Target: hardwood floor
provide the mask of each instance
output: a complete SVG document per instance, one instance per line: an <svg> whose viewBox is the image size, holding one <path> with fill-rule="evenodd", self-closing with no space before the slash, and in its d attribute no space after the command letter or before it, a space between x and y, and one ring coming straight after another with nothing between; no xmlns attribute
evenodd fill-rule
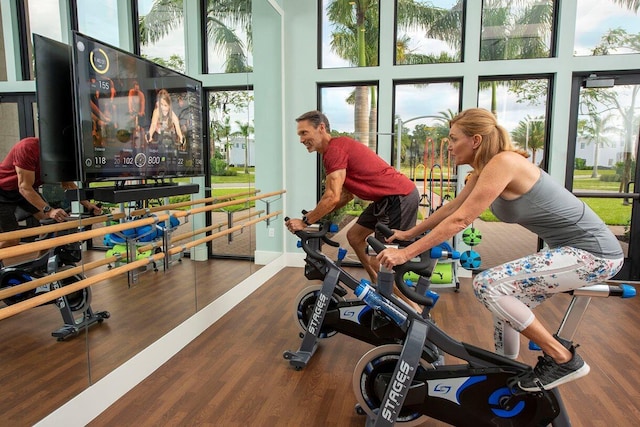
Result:
<svg viewBox="0 0 640 427"><path fill-rule="evenodd" d="M177 326L200 309L246 278L260 267L246 261L221 260L197 262L185 258L165 271L148 271L139 275L137 282L130 287L125 274L92 286L92 307L95 311L108 310L112 316L102 323L92 326L89 331L59 343L51 336L51 332L61 326L62 320L58 309L52 305L37 307L0 321L0 335L4 339L0 350L0 387L2 397L0 401L1 425L20 426L31 426ZM89 253L85 260L90 262L91 256L104 257L104 252ZM97 274L97 271L89 271L87 275ZM107 267L100 267L99 272L105 271Z"/></svg>
<svg viewBox="0 0 640 427"><path fill-rule="evenodd" d="M163 426L363 426L365 419L354 412L355 399L351 384L353 369L359 358L372 346L341 335L324 340L308 366L303 371L295 371L282 356L284 350L295 350L299 347L298 328L294 322L293 298L308 283L299 268L286 268L213 325L177 355L91 422L92 427L120 425ZM637 426L640 422L640 343L637 330L640 319L640 298L628 299L593 299L576 339L581 346L579 351L591 367L591 373L583 379L561 386L563 397L574 426ZM440 290L441 297L433 313L436 323L455 338L490 349L492 341L489 312L473 298L469 279L462 279L461 291L457 294L450 289ZM535 310L546 325L557 326L569 300L567 295L558 295ZM527 350L522 342L521 360L534 364L538 354ZM427 421L424 426L442 426L441 422ZM363 277L362 271L355 271L354 276Z"/></svg>

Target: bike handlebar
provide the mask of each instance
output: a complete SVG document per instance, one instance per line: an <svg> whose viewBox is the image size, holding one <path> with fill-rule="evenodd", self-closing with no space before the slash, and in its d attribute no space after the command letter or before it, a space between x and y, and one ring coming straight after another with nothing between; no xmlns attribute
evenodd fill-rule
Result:
<svg viewBox="0 0 640 427"><path fill-rule="evenodd" d="M420 255L419 261L408 261L403 264L398 265L394 267L395 272L394 279L396 285L402 294L411 300L421 305L428 306L432 306L434 302L432 298L427 296L422 295L415 292L403 281L404 274L410 271L417 273L418 275L430 277L432 272L432 261L431 252L428 251ZM367 238L368 243L378 254L386 248L385 244L373 236Z"/></svg>
<svg viewBox="0 0 640 427"><path fill-rule="evenodd" d="M330 239L327 235L328 232L336 231L330 221L321 221L320 223L314 224L303 230L299 230L295 232L295 235L300 238L302 249L310 256L318 260L324 260L324 255L309 245L308 241L315 238L320 239L327 244L334 247L340 247L339 243ZM317 228L317 231L309 231L309 228ZM287 221L291 218L285 216L284 220Z"/></svg>

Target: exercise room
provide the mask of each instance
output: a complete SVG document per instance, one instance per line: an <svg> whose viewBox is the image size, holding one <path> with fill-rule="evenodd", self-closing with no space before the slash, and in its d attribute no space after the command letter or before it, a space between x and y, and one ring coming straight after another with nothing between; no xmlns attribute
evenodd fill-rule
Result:
<svg viewBox="0 0 640 427"><path fill-rule="evenodd" d="M104 1L0 0L0 255L1 413L10 426L543 426L636 426L640 421L638 354L640 259L640 176L637 161L640 150L640 6L637 0L480 0L352 0Z"/></svg>

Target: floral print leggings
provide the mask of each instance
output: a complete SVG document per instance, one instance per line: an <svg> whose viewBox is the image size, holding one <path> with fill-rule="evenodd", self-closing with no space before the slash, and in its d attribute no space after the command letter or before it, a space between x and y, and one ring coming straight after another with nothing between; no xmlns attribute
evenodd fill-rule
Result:
<svg viewBox="0 0 640 427"><path fill-rule="evenodd" d="M613 259L599 258L586 251L570 247L561 247L545 250L483 271L474 278L473 285L475 296L493 313L494 325L494 337L496 352L513 359L517 358L520 345L520 332L530 325L535 317L531 310L554 294L568 291L584 286L604 281L615 275L622 268L623 258Z"/></svg>

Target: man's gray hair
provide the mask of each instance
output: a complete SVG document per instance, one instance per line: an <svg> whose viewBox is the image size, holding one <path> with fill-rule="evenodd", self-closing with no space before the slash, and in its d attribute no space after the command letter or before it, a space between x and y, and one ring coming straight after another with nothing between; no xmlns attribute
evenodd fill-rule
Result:
<svg viewBox="0 0 640 427"><path fill-rule="evenodd" d="M305 121L310 121L314 128L316 128L322 123L324 123L327 132L330 132L330 126L328 118L321 112L317 110L313 110L305 113L300 116L296 118L296 122Z"/></svg>

